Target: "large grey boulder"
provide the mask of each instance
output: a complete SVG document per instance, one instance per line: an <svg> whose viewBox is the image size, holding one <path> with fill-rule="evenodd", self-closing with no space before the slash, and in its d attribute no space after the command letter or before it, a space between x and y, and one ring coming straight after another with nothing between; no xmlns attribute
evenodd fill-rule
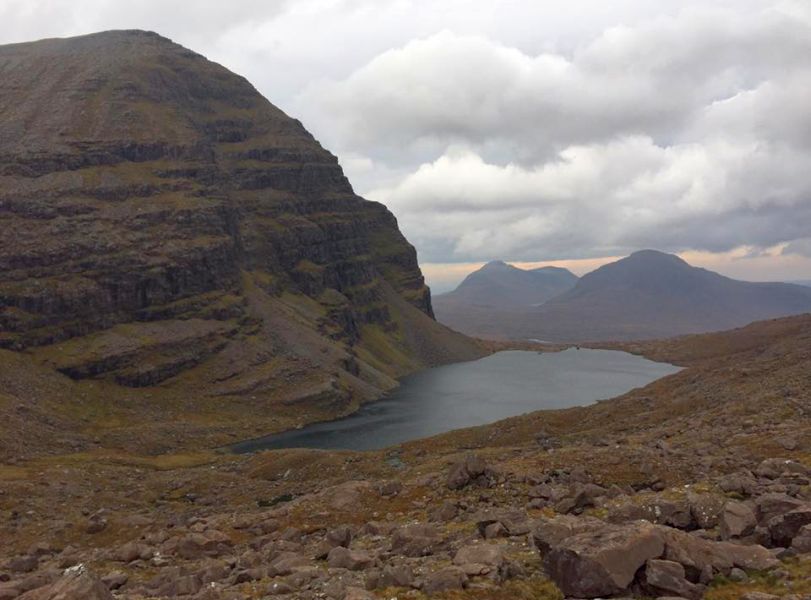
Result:
<svg viewBox="0 0 811 600"><path fill-rule="evenodd" d="M777 546L786 547L790 546L794 538L804 526L811 524L811 506L805 506L772 518L768 523L768 529L773 543Z"/></svg>
<svg viewBox="0 0 811 600"><path fill-rule="evenodd" d="M544 560L544 566L549 576L566 596L581 598L593 598L616 594L624 591L631 585L637 572L648 560L660 557L664 551L664 538L656 526L646 522L638 522L623 526L607 525L600 529L571 536L550 550Z"/></svg>
<svg viewBox="0 0 811 600"><path fill-rule="evenodd" d="M727 540L742 537L751 534L754 530L757 524L756 516L750 507L740 501L728 500L724 506L720 518L720 534L722 539Z"/></svg>
<svg viewBox="0 0 811 600"><path fill-rule="evenodd" d="M734 566L746 570L769 570L780 563L766 548L756 545L746 546L729 542L718 542L704 539L672 528L661 528L660 532L665 542L664 559L680 563L686 569L689 580L696 581L702 572L707 572L728 574Z"/></svg>
<svg viewBox="0 0 811 600"><path fill-rule="evenodd" d="M548 553L552 547L557 546L566 539L577 534L602 528L606 524L602 521L592 517L578 517L571 515L556 515L551 517L544 517L536 521L531 534L533 543L542 554Z"/></svg>
<svg viewBox="0 0 811 600"><path fill-rule="evenodd" d="M759 524L765 524L775 517L784 514L800 507L804 504L801 500L794 498L782 493L769 493L758 497L755 501L755 514Z"/></svg>
<svg viewBox="0 0 811 600"><path fill-rule="evenodd" d="M410 557L416 557L427 556L433 554L443 546L443 541L437 528L432 525L424 524L415 524L402 527L396 530L393 535L390 550L392 553Z"/></svg>
<svg viewBox="0 0 811 600"><path fill-rule="evenodd" d="M451 466L448 473L446 484L449 489L456 490L474 484L481 487L490 487L494 482L495 478L495 474L488 466L484 459L472 453L468 453L463 459L458 461Z"/></svg>
<svg viewBox="0 0 811 600"><path fill-rule="evenodd" d="M684 567L679 563L673 561L653 559L647 562L643 576L643 586L648 592L658 596L673 596L698 600L703 592L705 587L694 584L687 580Z"/></svg>

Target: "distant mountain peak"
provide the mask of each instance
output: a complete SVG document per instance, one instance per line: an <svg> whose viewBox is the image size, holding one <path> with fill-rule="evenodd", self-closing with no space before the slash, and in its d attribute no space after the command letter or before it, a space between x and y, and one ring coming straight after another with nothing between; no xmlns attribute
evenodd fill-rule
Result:
<svg viewBox="0 0 811 600"><path fill-rule="evenodd" d="M576 283L578 278L568 270L555 267L547 267L525 270L500 260L493 260L468 275L455 290L435 298L435 306L439 306L441 311L446 304L445 299L454 304L481 306L521 306L525 307L537 305L569 289Z"/></svg>
<svg viewBox="0 0 811 600"><path fill-rule="evenodd" d="M517 268L501 260L492 260L483 265L480 270L487 269Z"/></svg>
<svg viewBox="0 0 811 600"><path fill-rule="evenodd" d="M691 266L687 262L675 254L668 253L652 249L644 249L635 252L617 262L630 261L642 261L663 263L678 264L686 266Z"/></svg>

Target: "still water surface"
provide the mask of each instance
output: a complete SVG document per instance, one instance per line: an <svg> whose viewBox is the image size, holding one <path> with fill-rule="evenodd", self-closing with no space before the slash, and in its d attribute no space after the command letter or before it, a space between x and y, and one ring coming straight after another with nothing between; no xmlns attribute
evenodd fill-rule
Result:
<svg viewBox="0 0 811 600"><path fill-rule="evenodd" d="M364 450L375 449L460 428L484 424L536 410L580 406L616 396L678 371L678 367L649 360L623 352L602 350L571 349L558 353L515 351L500 352L476 361L448 365L420 372L403 379L400 387L383 399L365 406L352 415L342 419L310 425L300 429L236 444L231 448L239 453L268 449L302 447L307 448Z"/></svg>

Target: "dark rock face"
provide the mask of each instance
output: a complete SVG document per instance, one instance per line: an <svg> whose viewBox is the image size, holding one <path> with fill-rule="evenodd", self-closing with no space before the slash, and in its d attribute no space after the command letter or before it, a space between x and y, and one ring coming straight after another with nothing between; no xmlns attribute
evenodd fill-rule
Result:
<svg viewBox="0 0 811 600"><path fill-rule="evenodd" d="M240 292L242 271L259 271L272 277L275 290L294 288L315 299L329 288L347 295L355 310L343 316L342 333L350 336L356 323L389 321L380 292L374 289L381 276L416 307L431 315L430 297L419 272L414 251L398 231L394 217L382 206L355 197L334 156L321 148L302 126L265 101L244 79L152 33L113 32L83 37L2 47L0 103L4 116L0 129L0 214L4 219L0 285L4 347L18 348L51 343L121 323L219 311L219 316L240 316L240 303L223 304L222 295Z"/></svg>
<svg viewBox="0 0 811 600"><path fill-rule="evenodd" d="M356 196L336 160L297 122L269 103L245 79L153 33L122 31L0 47L0 334L0 348L30 351L38 361L75 379L106 378L129 387L153 386L205 363L220 371L212 381L235 381L251 370L250 384L216 392L220 396L245 389L261 393L272 373L277 381L292 381L305 370L312 388L313 372L345 374L367 397L382 385L381 375L357 384L367 371L358 353L373 343L372 353L391 350L397 356L372 368L390 378L423 366L480 354L467 340L436 324L415 251L398 230L396 219L384 206ZM344 395L330 392L328 402L347 403Z"/></svg>

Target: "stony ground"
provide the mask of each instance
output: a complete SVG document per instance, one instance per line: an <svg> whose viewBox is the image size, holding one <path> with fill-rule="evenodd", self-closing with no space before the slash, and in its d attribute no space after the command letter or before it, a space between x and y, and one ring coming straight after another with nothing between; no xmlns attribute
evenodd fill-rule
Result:
<svg viewBox="0 0 811 600"><path fill-rule="evenodd" d="M272 451L248 457L203 452L144 457L104 448L81 454L43 456L0 466L0 600L74 598L355 598L525 598L666 597L762 600L811 596L811 316L757 324L735 332L623 347L628 350L686 366L683 371L625 396L584 408L536 413L375 452Z"/></svg>

